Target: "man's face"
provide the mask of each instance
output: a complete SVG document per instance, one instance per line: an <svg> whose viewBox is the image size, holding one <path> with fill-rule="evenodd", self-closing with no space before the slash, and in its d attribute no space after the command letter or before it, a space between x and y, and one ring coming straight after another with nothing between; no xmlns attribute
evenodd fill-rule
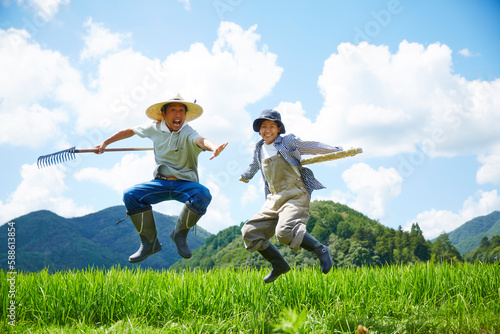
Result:
<svg viewBox="0 0 500 334"><path fill-rule="evenodd" d="M273 143L278 135L281 129L282 128L278 126L276 122L268 120L264 120L266 121L263 121L260 127L260 135L267 145L269 145Z"/></svg>
<svg viewBox="0 0 500 334"><path fill-rule="evenodd" d="M167 109L164 115L164 118L167 126L172 132L180 130L180 129L185 121L186 115L186 111L185 106L181 103L176 103L176 102L168 105Z"/></svg>

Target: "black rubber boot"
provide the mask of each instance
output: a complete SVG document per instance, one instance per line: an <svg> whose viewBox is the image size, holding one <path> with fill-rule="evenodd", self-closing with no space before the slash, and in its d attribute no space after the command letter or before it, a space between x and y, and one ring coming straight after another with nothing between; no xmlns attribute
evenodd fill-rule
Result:
<svg viewBox="0 0 500 334"><path fill-rule="evenodd" d="M315 253L319 259L322 272L326 274L330 271L333 265L333 261L331 257L331 250L326 246L322 244L318 241L312 236L310 234L306 233L302 242L301 247L307 250Z"/></svg>
<svg viewBox="0 0 500 334"><path fill-rule="evenodd" d="M145 259L149 256L161 250L162 246L157 237L157 232L154 217L151 209L136 214L130 215L130 219L131 219L136 229L140 236L141 244L139 248L136 253L132 254L129 258L129 262L136 263L141 261Z"/></svg>
<svg viewBox="0 0 500 334"><path fill-rule="evenodd" d="M202 216L195 213L189 209L187 205L184 205L179 216L177 223L174 229L171 231L170 236L176 245L178 253L184 258L190 258L192 255L190 247L187 241L187 236L189 231L198 221Z"/></svg>
<svg viewBox="0 0 500 334"><path fill-rule="evenodd" d="M291 269L287 262L284 259L280 253L277 248L276 248L270 243L267 249L258 251L265 259L271 263L272 267L271 271L264 279L264 283L270 283L274 281L281 275L287 273Z"/></svg>

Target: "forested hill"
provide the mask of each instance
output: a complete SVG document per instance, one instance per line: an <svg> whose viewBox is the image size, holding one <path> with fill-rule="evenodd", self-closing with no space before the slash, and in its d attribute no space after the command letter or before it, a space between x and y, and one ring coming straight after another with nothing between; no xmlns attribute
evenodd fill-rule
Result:
<svg viewBox="0 0 500 334"><path fill-rule="evenodd" d="M118 225L114 223L125 216L124 206L116 206L82 217L67 219L48 211L37 211L13 220L15 231L15 262L17 270L36 271L46 268L50 271L86 268L90 266L108 268L115 265L159 269L195 267L208 269L216 267L257 267L270 265L257 252L250 254L245 250L241 235L241 226L232 226L213 236L198 226L196 233L189 233L188 240L193 250L193 256L190 260L181 259L169 237L170 230L174 227L177 217L165 215L155 212L159 238L163 245L162 251L137 264L130 264L127 259L139 246L138 235L129 218ZM467 260L494 261L500 257L500 212L494 212L487 216L476 218L450 234L443 234L433 241L425 240L417 223L413 225L410 231L389 228L344 205L328 201L313 201L311 205L310 218L306 227L308 232L332 249L332 255L336 266L351 266L380 265L396 263L405 264L429 261L462 261L462 254ZM317 257L306 251L292 252L273 238L271 242L279 248L289 263L299 267L317 265ZM8 269L8 249L7 240L9 224L0 225L0 234L6 237L0 238L0 260L4 271ZM469 254L459 253L454 242L458 245L469 241L475 250Z"/></svg>
<svg viewBox="0 0 500 334"><path fill-rule="evenodd" d="M465 223L458 228L448 234L450 240L460 253L464 254L473 250L481 244L481 240L485 237L490 239L496 235L500 235L500 211L494 211L488 215L477 217Z"/></svg>
<svg viewBox="0 0 500 334"><path fill-rule="evenodd" d="M159 239L162 244L162 251L137 264L128 263L128 257L136 251L140 244L140 239L132 223L129 218L117 225L116 222L124 218L126 210L124 206L116 206L78 218L63 218L49 211L37 211L15 219L11 223L15 229L15 270L30 271L38 271L48 267L50 272L68 269L82 269L91 266L102 268L108 268L115 265L159 269L165 269L181 258L177 253L175 246L168 235L175 225L177 217L154 212L157 225ZM0 238L0 261L4 270L8 269L7 265L8 249L7 240L9 224L5 224L0 227L0 234L4 237ZM203 245L205 240L210 234L198 226L197 233L189 233L188 240L193 249Z"/></svg>
<svg viewBox="0 0 500 334"><path fill-rule="evenodd" d="M328 245L332 250L332 256L336 266L348 266L381 265L393 263L400 263L404 264L431 261L462 261L462 257L445 234L439 237L433 243L425 239L417 223L413 225L411 231L404 232L401 228L396 230L385 226L344 205L328 201L313 201L311 205L311 214L307 226L307 231L323 243ZM172 266L174 268L198 267L208 269L215 267L256 267L269 265L257 252L250 254L245 250L241 236L241 226L234 226L206 239L206 243L193 253L193 258L187 260L183 259ZM273 238L272 243L278 247L288 262L298 267L315 265L317 261L312 253L302 250L296 253L292 252L286 247L281 245Z"/></svg>

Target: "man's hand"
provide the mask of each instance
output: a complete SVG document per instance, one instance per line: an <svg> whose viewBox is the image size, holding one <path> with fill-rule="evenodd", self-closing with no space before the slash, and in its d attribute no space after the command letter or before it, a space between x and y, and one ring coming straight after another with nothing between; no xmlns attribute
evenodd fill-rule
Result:
<svg viewBox="0 0 500 334"><path fill-rule="evenodd" d="M128 138L134 135L135 133L132 128L127 128L116 133L112 136L105 140L100 144L96 146L95 145L96 152L94 153L99 154L100 154L104 153L104 149L110 144L120 140Z"/></svg>
<svg viewBox="0 0 500 334"><path fill-rule="evenodd" d="M211 160L219 155L225 148L228 144L228 142L225 143L219 146L214 150L213 149L213 153L212 156L208 159Z"/></svg>
<svg viewBox="0 0 500 334"><path fill-rule="evenodd" d="M100 154L104 153L104 149L105 149L107 145L104 142L100 144L95 146L96 151L95 152L96 154Z"/></svg>

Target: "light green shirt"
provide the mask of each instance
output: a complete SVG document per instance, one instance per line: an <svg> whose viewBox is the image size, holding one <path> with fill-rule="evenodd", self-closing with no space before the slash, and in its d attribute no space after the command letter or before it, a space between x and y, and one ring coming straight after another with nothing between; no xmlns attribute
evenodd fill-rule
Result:
<svg viewBox="0 0 500 334"><path fill-rule="evenodd" d="M201 136L185 122L183 126L179 131L171 132L166 125L164 121L153 121L133 128L134 132L141 137L146 137L152 140L154 149L156 167L154 171L154 178L158 172L166 175L170 175L182 180L199 182L198 169L198 156L203 150L194 142Z"/></svg>

